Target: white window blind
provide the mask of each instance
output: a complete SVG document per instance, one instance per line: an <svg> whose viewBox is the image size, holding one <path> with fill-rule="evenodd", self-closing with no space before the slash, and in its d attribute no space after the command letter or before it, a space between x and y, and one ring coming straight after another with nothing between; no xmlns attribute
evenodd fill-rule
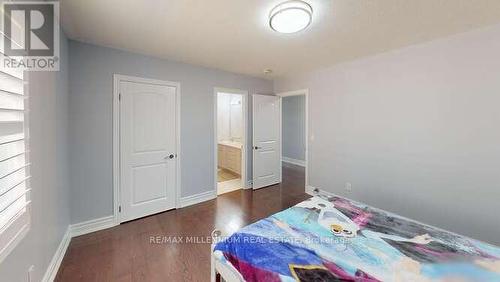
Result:
<svg viewBox="0 0 500 282"><path fill-rule="evenodd" d="M25 111L27 103L25 92L23 70L0 69L0 263L29 230L30 218L29 206L30 202L29 195L29 176L28 139L27 120L25 120Z"/></svg>

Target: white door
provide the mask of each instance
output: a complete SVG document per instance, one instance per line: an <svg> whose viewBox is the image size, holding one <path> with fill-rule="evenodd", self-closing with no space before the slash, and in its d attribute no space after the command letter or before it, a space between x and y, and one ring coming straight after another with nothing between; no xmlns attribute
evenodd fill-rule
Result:
<svg viewBox="0 0 500 282"><path fill-rule="evenodd" d="M253 188L256 189L281 182L281 138L280 132L281 112L280 100L278 96L257 95L253 95Z"/></svg>
<svg viewBox="0 0 500 282"><path fill-rule="evenodd" d="M121 183L120 196L121 213L120 218L122 222L175 208L176 164L177 160L176 149L176 87L172 86L122 81L120 85L120 179Z"/></svg>

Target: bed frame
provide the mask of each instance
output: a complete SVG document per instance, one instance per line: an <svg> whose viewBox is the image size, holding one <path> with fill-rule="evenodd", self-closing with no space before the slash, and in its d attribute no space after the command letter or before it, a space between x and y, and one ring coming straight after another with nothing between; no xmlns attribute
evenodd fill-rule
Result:
<svg viewBox="0 0 500 282"><path fill-rule="evenodd" d="M211 256L211 275L210 282L222 282L220 281L228 282L243 282L244 280L239 273L235 268L228 264L221 263L219 259L215 257L214 249L216 244L223 238L227 238L227 235L218 230L214 230L212 233Z"/></svg>
<svg viewBox="0 0 500 282"><path fill-rule="evenodd" d="M211 275L210 282L222 282L220 281L228 282L243 282L245 281L239 272L235 268L228 264L221 263L219 259L215 255L214 250L215 246L218 242L224 238L226 238L231 234L225 234L221 231L216 229L212 233L211 256ZM328 197L327 193L322 193L317 189L315 189L312 194L317 197L318 195Z"/></svg>

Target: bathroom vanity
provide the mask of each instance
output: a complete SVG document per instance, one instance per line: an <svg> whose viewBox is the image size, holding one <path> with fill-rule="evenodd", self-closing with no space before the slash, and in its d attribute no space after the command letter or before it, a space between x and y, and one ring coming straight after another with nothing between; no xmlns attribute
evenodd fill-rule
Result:
<svg viewBox="0 0 500 282"><path fill-rule="evenodd" d="M241 176L241 165L242 145L240 142L226 141L218 141L218 167L231 171Z"/></svg>

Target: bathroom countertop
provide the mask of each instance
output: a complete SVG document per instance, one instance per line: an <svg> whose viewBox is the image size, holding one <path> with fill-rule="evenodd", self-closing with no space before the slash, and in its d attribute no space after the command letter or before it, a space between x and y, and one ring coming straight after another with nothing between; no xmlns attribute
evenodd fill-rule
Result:
<svg viewBox="0 0 500 282"><path fill-rule="evenodd" d="M240 149L242 148L242 143L234 141L228 141L224 140L226 141L218 141L218 144L232 147Z"/></svg>

